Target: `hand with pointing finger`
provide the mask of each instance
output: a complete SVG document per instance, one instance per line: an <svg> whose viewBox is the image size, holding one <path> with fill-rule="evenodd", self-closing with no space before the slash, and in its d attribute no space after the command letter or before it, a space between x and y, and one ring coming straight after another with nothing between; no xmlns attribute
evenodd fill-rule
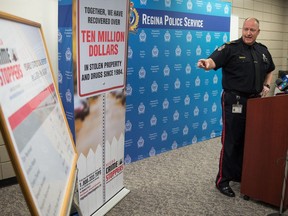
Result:
<svg viewBox="0 0 288 216"><path fill-rule="evenodd" d="M199 59L197 63L197 65L198 67L203 69L208 70L212 69L216 67L215 62L210 58L206 59Z"/></svg>

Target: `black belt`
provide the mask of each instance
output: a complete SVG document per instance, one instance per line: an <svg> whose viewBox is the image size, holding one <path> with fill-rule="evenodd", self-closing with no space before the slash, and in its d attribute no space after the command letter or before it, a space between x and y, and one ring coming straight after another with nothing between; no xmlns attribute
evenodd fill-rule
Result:
<svg viewBox="0 0 288 216"><path fill-rule="evenodd" d="M224 91L235 95L236 95L247 98L257 98L262 96L258 93L245 93L233 90L226 90Z"/></svg>

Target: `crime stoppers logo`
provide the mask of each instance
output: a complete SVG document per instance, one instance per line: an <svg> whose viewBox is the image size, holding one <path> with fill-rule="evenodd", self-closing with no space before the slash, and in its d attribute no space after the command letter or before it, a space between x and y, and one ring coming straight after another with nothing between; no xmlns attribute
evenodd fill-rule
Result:
<svg viewBox="0 0 288 216"><path fill-rule="evenodd" d="M110 161L107 165L106 163L106 183L110 182L113 179L123 172L124 167L123 160L124 159L120 159L119 161L114 160Z"/></svg>
<svg viewBox="0 0 288 216"><path fill-rule="evenodd" d="M23 78L24 75L20 65L18 62L18 57L15 49L7 48L0 48L0 87L6 85ZM30 65L31 64L26 64L29 65L29 68L28 66L27 70L30 69Z"/></svg>
<svg viewBox="0 0 288 216"><path fill-rule="evenodd" d="M139 15L137 11L134 7L134 3L132 2L130 2L130 14L129 27L129 31L133 33L136 33L137 31L139 20Z"/></svg>

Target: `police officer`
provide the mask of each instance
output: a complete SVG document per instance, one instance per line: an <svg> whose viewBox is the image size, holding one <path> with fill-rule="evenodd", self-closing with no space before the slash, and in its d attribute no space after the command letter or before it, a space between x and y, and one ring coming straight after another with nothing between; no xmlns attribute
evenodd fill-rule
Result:
<svg viewBox="0 0 288 216"><path fill-rule="evenodd" d="M222 113L223 125L221 143L222 141L222 148L220 153L219 166L219 170L216 179L216 188L223 194L230 197L236 196L229 183L231 181L241 182L242 166L244 146L246 114L246 106L248 98L263 97L269 92L272 76L272 72L275 68L271 55L265 45L256 42L257 37L260 33L259 22L256 18L248 18L243 22L242 37L237 40L224 44L216 50L206 59L201 59L197 62L198 67L206 70L222 68L222 83L223 91L221 99L222 103Z"/></svg>

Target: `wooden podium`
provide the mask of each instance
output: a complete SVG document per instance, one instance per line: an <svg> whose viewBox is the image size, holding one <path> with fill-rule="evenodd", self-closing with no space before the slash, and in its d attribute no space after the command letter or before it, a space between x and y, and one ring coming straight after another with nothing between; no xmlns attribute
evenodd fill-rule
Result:
<svg viewBox="0 0 288 216"><path fill-rule="evenodd" d="M282 194L282 188L284 179L287 148L288 146L288 95L280 95L278 96L263 98L248 99L247 108L246 129L242 177L240 193L254 199L260 201L279 207L281 202ZM286 189L285 194L285 200L283 204L285 209L287 205L288 195Z"/></svg>

